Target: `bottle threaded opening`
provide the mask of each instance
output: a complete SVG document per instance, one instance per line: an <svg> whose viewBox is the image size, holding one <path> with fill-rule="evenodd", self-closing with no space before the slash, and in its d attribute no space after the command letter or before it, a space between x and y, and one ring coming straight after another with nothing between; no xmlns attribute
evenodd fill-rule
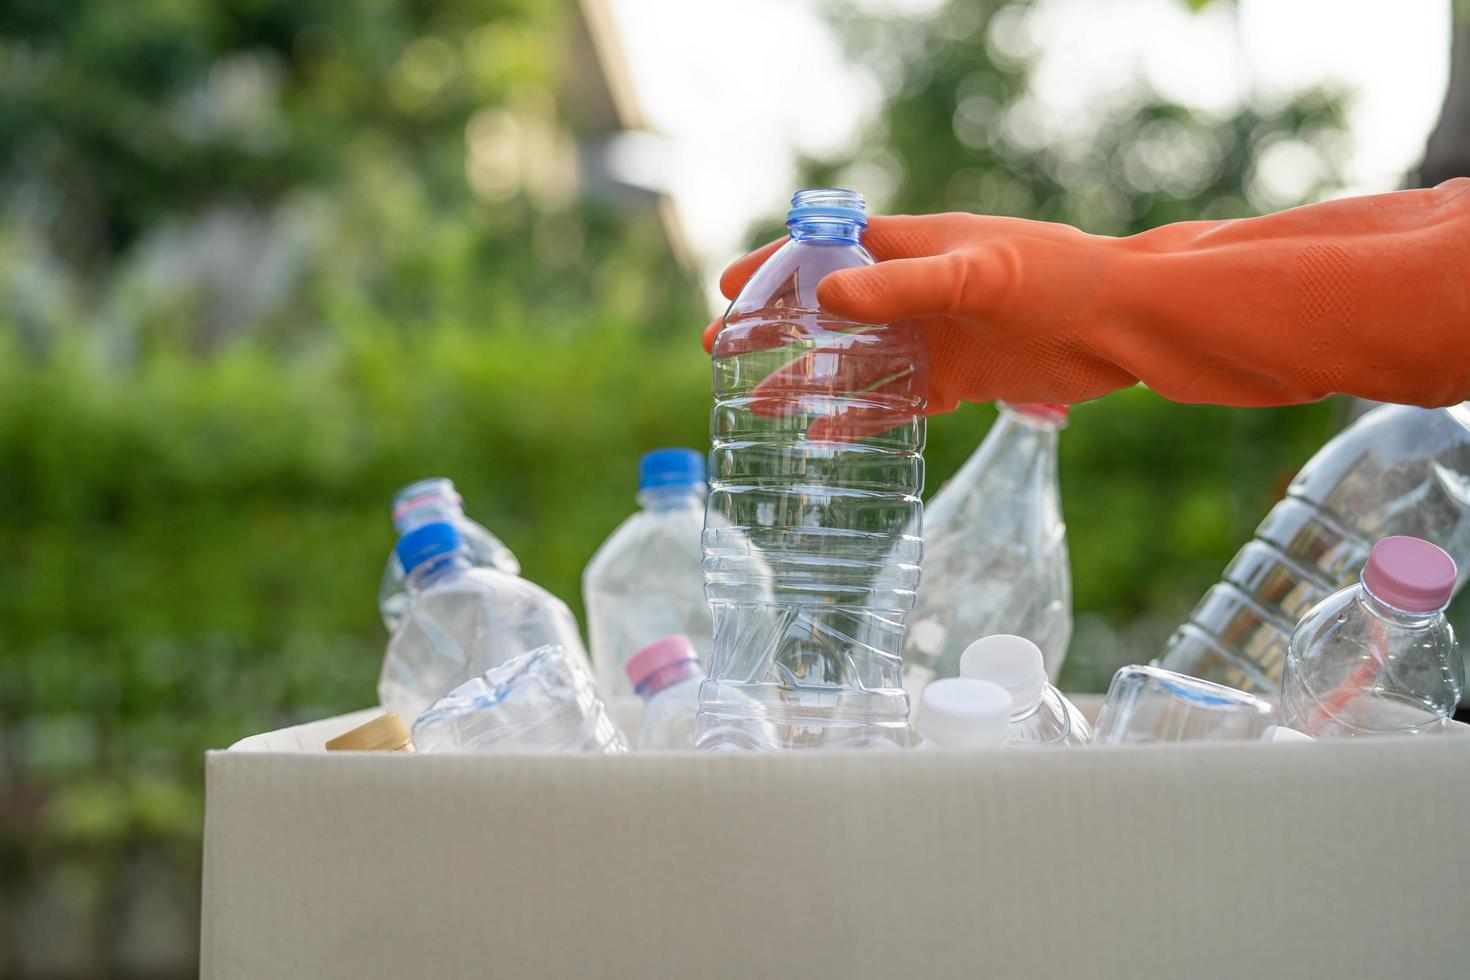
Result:
<svg viewBox="0 0 1470 980"><path fill-rule="evenodd" d="M813 219L828 219L853 222L866 226L867 217L865 201L861 194L850 190L834 188L801 189L793 195L787 217L788 225L794 222Z"/></svg>

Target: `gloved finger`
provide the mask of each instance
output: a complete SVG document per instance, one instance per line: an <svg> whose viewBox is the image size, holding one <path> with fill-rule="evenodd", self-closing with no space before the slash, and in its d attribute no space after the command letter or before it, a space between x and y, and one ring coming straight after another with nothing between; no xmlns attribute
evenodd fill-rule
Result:
<svg viewBox="0 0 1470 980"><path fill-rule="evenodd" d="M707 353L713 353L713 347L716 336L724 325L724 317L722 315L712 320L704 329L702 339L703 346Z"/></svg>
<svg viewBox="0 0 1470 980"><path fill-rule="evenodd" d="M841 270L827 276L817 286L817 298L823 307L840 316L860 323L881 323L936 316L981 317L994 311L1016 280L1017 265L1012 251L1001 247L964 255L947 253L923 258L897 259L861 268Z"/></svg>
<svg viewBox="0 0 1470 980"><path fill-rule="evenodd" d="M767 419L802 414L813 416L806 429L807 438L847 442L886 431L909 421L919 408L928 380L923 363L916 365L909 357L860 344L823 348L803 354L771 374L753 389L750 408L755 415Z"/></svg>
<svg viewBox="0 0 1470 980"><path fill-rule="evenodd" d="M782 237L766 244L740 258L726 268L721 277L719 285L722 293L726 298L733 301L750 277L771 254L788 241L787 237Z"/></svg>

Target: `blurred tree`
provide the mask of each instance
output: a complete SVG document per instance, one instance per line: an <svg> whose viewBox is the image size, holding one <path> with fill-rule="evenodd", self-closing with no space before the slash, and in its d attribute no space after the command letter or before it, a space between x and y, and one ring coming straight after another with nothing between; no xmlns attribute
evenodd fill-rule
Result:
<svg viewBox="0 0 1470 980"><path fill-rule="evenodd" d="M0 243L0 299L34 349L54 344L68 330L94 338L116 359L157 343L210 351L242 334L297 348L331 338L330 319L346 296L409 327L438 316L485 325L492 319L543 327L609 304L659 326L696 317L693 291L673 260L653 210L634 211L582 191L583 156L570 126L586 115L567 103L568 57L584 59L575 5L559 0L374 1L355 4L284 0L142 0L121 6L101 0L22 0L0 7L0 199L6 219Z"/></svg>

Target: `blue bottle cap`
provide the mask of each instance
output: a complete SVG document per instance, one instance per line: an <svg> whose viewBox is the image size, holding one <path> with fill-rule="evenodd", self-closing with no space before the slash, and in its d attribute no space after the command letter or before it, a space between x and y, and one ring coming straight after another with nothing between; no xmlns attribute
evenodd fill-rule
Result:
<svg viewBox="0 0 1470 980"><path fill-rule="evenodd" d="M682 448L665 448L648 452L641 457L639 464L639 490L668 486L701 484L705 481L704 456L694 450Z"/></svg>
<svg viewBox="0 0 1470 980"><path fill-rule="evenodd" d="M433 558L460 550L463 546L463 539L455 527L447 522L433 522L419 527L401 537L394 548L406 575Z"/></svg>

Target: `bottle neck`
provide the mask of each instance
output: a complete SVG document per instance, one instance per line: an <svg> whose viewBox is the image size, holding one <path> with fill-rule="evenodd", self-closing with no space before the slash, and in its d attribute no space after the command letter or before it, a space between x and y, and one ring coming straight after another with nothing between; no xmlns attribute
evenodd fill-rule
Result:
<svg viewBox="0 0 1470 980"><path fill-rule="evenodd" d="M644 488L639 490L636 499L642 508L649 511L665 511L693 507L702 507L706 492L706 485L702 483L687 484L687 483Z"/></svg>
<svg viewBox="0 0 1470 980"><path fill-rule="evenodd" d="M1375 617L1401 629L1418 630L1432 627L1443 615L1443 610L1424 612L1407 611L1394 607L1374 594L1364 582L1360 585L1360 601L1366 610Z"/></svg>
<svg viewBox="0 0 1470 980"><path fill-rule="evenodd" d="M822 215L805 217L787 222L791 241L830 242L855 245L860 243L861 234L867 223L852 219L835 216Z"/></svg>
<svg viewBox="0 0 1470 980"><path fill-rule="evenodd" d="M645 677L636 689L636 693L646 700L675 685L691 678L701 677L703 673L697 660L683 660L665 666Z"/></svg>
<svg viewBox="0 0 1470 980"><path fill-rule="evenodd" d="M472 567L472 563L464 552L460 551L437 556L422 563L414 568L407 576L407 584L411 590L420 591L436 583Z"/></svg>

